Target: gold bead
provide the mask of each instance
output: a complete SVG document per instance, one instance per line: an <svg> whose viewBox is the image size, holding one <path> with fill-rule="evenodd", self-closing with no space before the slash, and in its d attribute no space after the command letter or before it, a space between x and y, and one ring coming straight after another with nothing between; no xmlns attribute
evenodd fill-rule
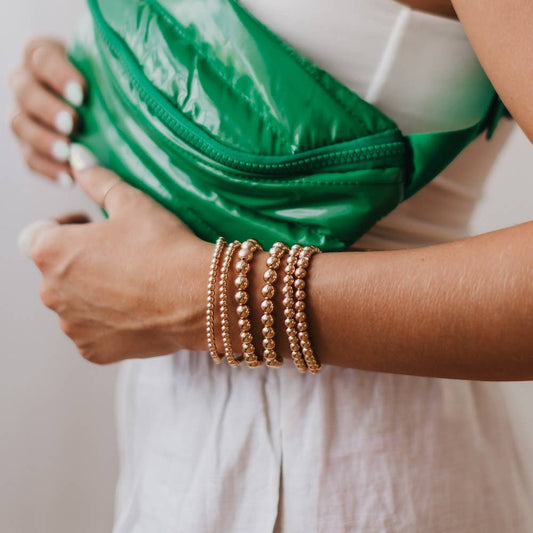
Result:
<svg viewBox="0 0 533 533"><path fill-rule="evenodd" d="M302 350L307 349L311 349L311 345L309 341L300 341L300 343Z"/></svg>
<svg viewBox="0 0 533 533"><path fill-rule="evenodd" d="M273 256L269 256L267 259L266 263L269 268L276 269L279 267L280 263L280 259L277 257Z"/></svg>
<svg viewBox="0 0 533 533"><path fill-rule="evenodd" d="M296 311L304 311L305 309L305 302L302 300L297 300L294 304Z"/></svg>
<svg viewBox="0 0 533 533"><path fill-rule="evenodd" d="M263 278L265 282L271 284L275 282L277 278L277 274L275 270L271 269L267 269L264 273Z"/></svg>
<svg viewBox="0 0 533 533"><path fill-rule="evenodd" d="M313 350L309 348L304 348L303 347L302 352L305 357L312 357L313 355Z"/></svg>
<svg viewBox="0 0 533 533"><path fill-rule="evenodd" d="M241 331L240 333L240 337L243 343L251 343L253 340L252 334L248 331Z"/></svg>
<svg viewBox="0 0 533 533"><path fill-rule="evenodd" d="M262 324L265 326L272 326L272 325L274 322L274 320L271 314L264 313L261 317Z"/></svg>
<svg viewBox="0 0 533 533"><path fill-rule="evenodd" d="M289 250L288 246L284 243L280 242L277 242L271 247L270 252L273 256L280 257L285 253L289 251Z"/></svg>
<svg viewBox="0 0 533 533"><path fill-rule="evenodd" d="M235 287L240 290L243 291L247 289L249 284L247 277L244 275L240 275L235 278Z"/></svg>
<svg viewBox="0 0 533 533"><path fill-rule="evenodd" d="M286 275L293 275L295 271L296 268L293 262L288 262L285 267L284 271Z"/></svg>
<svg viewBox="0 0 533 533"><path fill-rule="evenodd" d="M284 314L286 318L294 318L295 316L295 310L291 308L288 308L284 309Z"/></svg>
<svg viewBox="0 0 533 533"><path fill-rule="evenodd" d="M268 360L269 359L273 359L276 357L276 353L274 350L270 349L265 349L263 353L264 358Z"/></svg>
<svg viewBox="0 0 533 533"><path fill-rule="evenodd" d="M246 262L250 262L251 261L253 257L253 253L250 249L242 246L238 253L238 257Z"/></svg>
<svg viewBox="0 0 533 533"><path fill-rule="evenodd" d="M308 245L310 246L305 246L302 251L307 255L311 255L314 253L320 253L320 249L317 246L313 245Z"/></svg>
<svg viewBox="0 0 533 533"><path fill-rule="evenodd" d="M236 264L236 271L239 273L246 274L249 272L250 268L250 264L247 262L243 260L239 260Z"/></svg>
<svg viewBox="0 0 533 533"><path fill-rule="evenodd" d="M295 296L296 300L304 300L306 296L306 292L302 290L298 290L295 292Z"/></svg>
<svg viewBox="0 0 533 533"><path fill-rule="evenodd" d="M308 327L306 322L301 322L303 323L298 323L297 326L298 331L306 331Z"/></svg>
<svg viewBox="0 0 533 533"><path fill-rule="evenodd" d="M301 256L300 256L297 262L298 267L304 268L308 268L309 264L309 257Z"/></svg>
<svg viewBox="0 0 533 533"><path fill-rule="evenodd" d="M236 309L237 314L242 318L248 318L249 316L250 311L249 306L245 305L239 305Z"/></svg>
<svg viewBox="0 0 533 533"><path fill-rule="evenodd" d="M298 336L295 328L288 328L288 332L290 329L290 333L288 333L288 339L290 343L295 343L295 344L299 343Z"/></svg>
<svg viewBox="0 0 533 533"><path fill-rule="evenodd" d="M295 319L291 318L286 318L284 322L285 326L288 328L294 328L296 324L296 323Z"/></svg>
<svg viewBox="0 0 533 533"><path fill-rule="evenodd" d="M246 292L242 291L237 291L235 294L235 299L238 304L243 305L247 303L248 299L248 295Z"/></svg>
<svg viewBox="0 0 533 533"><path fill-rule="evenodd" d="M274 338L263 338L262 343L262 344L265 349L273 350L275 347L275 341L272 339Z"/></svg>
<svg viewBox="0 0 533 533"><path fill-rule="evenodd" d="M289 297L285 297L282 302L285 307L291 307L295 305L295 303L294 299Z"/></svg>
<svg viewBox="0 0 533 533"><path fill-rule="evenodd" d="M298 311L300 312L297 312L295 317L296 321L301 322L306 320L306 313L302 311Z"/></svg>
<svg viewBox="0 0 533 533"><path fill-rule="evenodd" d="M295 269L294 276L297 278L304 278L306 275L306 270L300 267L299 267Z"/></svg>
<svg viewBox="0 0 533 533"><path fill-rule="evenodd" d="M268 284L262 288L262 294L265 298L270 299L272 298L275 292L275 290L273 286Z"/></svg>
<svg viewBox="0 0 533 533"><path fill-rule="evenodd" d="M261 304L261 309L266 313L272 313L274 306L273 302L270 300L263 300Z"/></svg>
<svg viewBox="0 0 533 533"><path fill-rule="evenodd" d="M253 344L249 343L244 343L243 346L243 350L244 354L250 355L255 353L255 348Z"/></svg>
<svg viewBox="0 0 533 533"><path fill-rule="evenodd" d="M247 332L251 329L251 325L249 320L245 318L240 318L238 322L239 327L243 332Z"/></svg>
<svg viewBox="0 0 533 533"><path fill-rule="evenodd" d="M290 343L289 347L292 352L298 352L300 348L299 349L299 344L295 343Z"/></svg>
<svg viewBox="0 0 533 533"><path fill-rule="evenodd" d="M299 290L300 290L304 289L306 284L304 280L304 279L299 278L294 281L294 287Z"/></svg>
<svg viewBox="0 0 533 533"><path fill-rule="evenodd" d="M265 327L262 329L262 333L264 337L269 338L273 338L275 334L275 332L273 328L271 327Z"/></svg>

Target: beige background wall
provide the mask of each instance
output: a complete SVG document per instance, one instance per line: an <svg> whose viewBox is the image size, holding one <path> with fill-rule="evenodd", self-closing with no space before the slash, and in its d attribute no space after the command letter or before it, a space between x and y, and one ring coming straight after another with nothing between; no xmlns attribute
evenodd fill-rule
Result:
<svg viewBox="0 0 533 533"><path fill-rule="evenodd" d="M19 256L16 250L16 237L20 229L33 220L63 211L72 206L89 206L87 202L77 190L63 191L29 174L21 163L14 143L6 127L0 128L0 338L2 342L0 377L0 531L12 533L99 533L111 530L114 485L117 471L113 413L115 367L95 367L79 357L70 341L60 333L55 316L39 304L37 293L39 274L30 261ZM533 149L518 129L506 147L489 182L485 198L476 215L474 226L478 233L533 218ZM3 10L0 26L0 104L3 124L6 124L10 98L6 86L6 73L15 62L23 44L31 35L51 34L69 37L81 6L81 0L19 0ZM533 382L503 384L512 415L519 445L533 481L533 418L530 407L533 400Z"/></svg>

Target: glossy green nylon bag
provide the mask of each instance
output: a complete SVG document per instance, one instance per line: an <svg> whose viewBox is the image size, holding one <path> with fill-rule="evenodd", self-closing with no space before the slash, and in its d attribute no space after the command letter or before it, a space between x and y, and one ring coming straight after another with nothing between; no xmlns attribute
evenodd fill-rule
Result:
<svg viewBox="0 0 533 533"><path fill-rule="evenodd" d="M266 248L277 240L317 245L324 251L339 250L351 245L382 217L434 178L470 142L485 130L489 136L506 110L494 91L485 114L477 125L458 131L404 135L394 121L288 46L233 0L87 0L91 15L70 48L70 57L89 82L89 98L80 111L82 121L77 140L91 148L100 162L177 214L200 238L214 242L220 234L229 240L255 238Z"/></svg>

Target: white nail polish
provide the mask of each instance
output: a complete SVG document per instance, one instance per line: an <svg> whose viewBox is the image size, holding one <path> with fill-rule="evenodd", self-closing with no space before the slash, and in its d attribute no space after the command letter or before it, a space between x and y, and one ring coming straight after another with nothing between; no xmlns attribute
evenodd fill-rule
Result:
<svg viewBox="0 0 533 533"><path fill-rule="evenodd" d="M70 148L68 144L64 141L58 140L53 143L52 148L52 155L57 161L64 162L69 160L70 154Z"/></svg>
<svg viewBox="0 0 533 533"><path fill-rule="evenodd" d="M55 122L56 129L60 132L66 135L70 135L72 133L74 125L74 121L72 115L67 111L63 110L56 115Z"/></svg>
<svg viewBox="0 0 533 533"><path fill-rule="evenodd" d="M57 182L60 187L65 188L70 188L74 185L74 181L73 179L67 172L61 171L57 176Z"/></svg>
<svg viewBox="0 0 533 533"><path fill-rule="evenodd" d="M32 257L32 250L33 242L39 230L40 230L44 227L53 226L58 224L58 222L52 219L45 219L36 221L29 225L21 231L18 237L18 248L20 253L30 258Z"/></svg>
<svg viewBox="0 0 533 533"><path fill-rule="evenodd" d="M78 82L74 81L69 81L66 85L64 91L64 96L67 101L74 106L77 107L82 105L84 97L83 88Z"/></svg>
<svg viewBox="0 0 533 533"><path fill-rule="evenodd" d="M89 149L82 145L81 144L73 143L70 148L70 164L74 170L81 171L98 165L98 161Z"/></svg>

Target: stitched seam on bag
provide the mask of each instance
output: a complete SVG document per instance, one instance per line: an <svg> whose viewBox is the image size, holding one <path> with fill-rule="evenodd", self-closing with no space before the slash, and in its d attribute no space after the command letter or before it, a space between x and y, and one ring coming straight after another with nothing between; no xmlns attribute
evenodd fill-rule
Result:
<svg viewBox="0 0 533 533"><path fill-rule="evenodd" d="M341 157L334 164L348 164L358 161L363 161L379 157L398 156L398 148L405 148L405 144L399 140L375 146L366 146L355 149L336 152L334 156L343 155L347 157ZM219 170L217 165L200 157L193 153L186 150L166 137L149 121L145 126L156 134L151 136L155 143L159 141L166 145L173 151L178 151L188 158L212 169ZM302 165L319 161L329 158L332 154L318 154L294 161L289 161L276 164L240 163L244 168L257 168L270 169L274 172L285 168L289 169L298 165ZM239 173L225 168L224 173L239 179L246 179ZM161 107L159 103L152 100L152 104L160 114L165 114L166 110ZM206 153L216 153L215 149L211 148L205 141L201 141ZM127 98L125 102L138 114L139 109ZM222 163L233 159L229 157L221 157ZM322 168L319 166L313 168L312 164L307 171L311 171ZM106 108L105 100L100 98L102 106ZM269 182L275 183L277 181L267 177ZM293 178L289 178L293 184L298 182ZM280 183L287 183L287 180L279 180ZM112 78L113 85L117 78ZM138 83L133 78L132 83Z"/></svg>
<svg viewBox="0 0 533 533"><path fill-rule="evenodd" d="M193 48L197 55L203 58L207 64L211 66L213 73L237 96L254 111L258 119L263 123L265 127L280 139L289 147L291 143L287 133L269 118L265 116L252 100L246 95L240 92L232 85L232 81L226 77L218 64L208 55L203 51L201 45L199 45L187 34L186 30L176 24L176 20L171 17L162 6L153 2L153 0L145 0L157 13L161 17L170 25L170 29L188 45Z"/></svg>

